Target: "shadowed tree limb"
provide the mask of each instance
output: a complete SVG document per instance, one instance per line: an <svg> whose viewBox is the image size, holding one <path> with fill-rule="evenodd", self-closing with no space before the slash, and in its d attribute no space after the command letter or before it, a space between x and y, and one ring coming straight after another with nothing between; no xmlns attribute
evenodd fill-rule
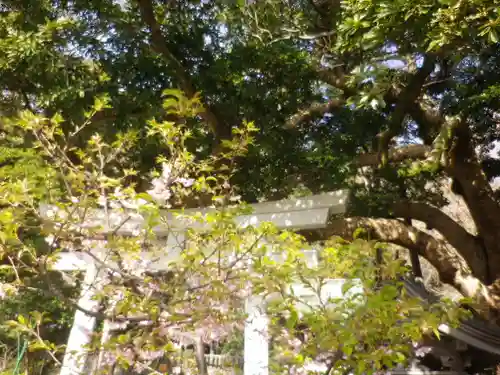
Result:
<svg viewBox="0 0 500 375"><path fill-rule="evenodd" d="M379 146L383 145L387 146L391 138L396 135L411 107L415 105L415 101L420 95L426 80L433 70L436 62L436 57L432 55L427 55L421 68L411 77L407 86L399 89L394 92L388 92L387 99L395 104L395 108L390 118L387 130L379 134ZM320 117L332 110L342 107L346 103L346 99L354 94L353 90L349 89L346 84L346 78L342 66L329 69L318 68L316 72L318 79L334 87L343 91L342 97L337 99L333 99L325 103L313 103L310 107L305 109L290 117L286 125L287 128L292 128L315 117Z"/></svg>
<svg viewBox="0 0 500 375"><path fill-rule="evenodd" d="M435 137L438 133L444 121L443 117L436 111L431 108L426 108L423 104L419 103L415 103L409 107L408 112L409 114L418 125L418 133L419 137L423 140L424 144L431 145Z"/></svg>
<svg viewBox="0 0 500 375"><path fill-rule="evenodd" d="M450 245L459 251L461 255L467 263L473 274L484 282L487 282L487 266L484 259L481 244L477 237L468 232L459 224L438 208L425 203L398 202L391 207L394 216L409 219L417 220L423 222L440 233Z"/></svg>
<svg viewBox="0 0 500 375"><path fill-rule="evenodd" d="M308 108L299 112L291 117L287 122L285 126L288 128L293 128L297 127L300 123L305 122L311 120L316 117L321 117L327 113L336 109L338 109L344 106L345 102L343 99L339 98L340 99L333 99L325 103L314 103Z"/></svg>
<svg viewBox="0 0 500 375"><path fill-rule="evenodd" d="M151 43L154 50L158 53L171 65L180 84L180 88L188 98L193 98L197 95L197 91L188 72L175 55L169 49L163 34L155 16L152 0L137 0L142 18L144 22L149 28L151 32ZM218 141L228 138L231 134L231 129L214 113L214 109L206 105L204 109L200 114L203 120L207 122Z"/></svg>
<svg viewBox="0 0 500 375"><path fill-rule="evenodd" d="M359 227L366 230L370 238L404 247L410 250L415 250L436 268L442 281L453 286L466 297L474 299L479 304L481 312L485 317L498 310L500 307L491 296L487 287L477 278L473 276L466 262L446 241L438 239L416 228L407 226L403 221L392 219L377 219L362 217L353 217L333 220L326 229L319 232L319 239L327 239L333 236L339 236L348 240L353 239L353 234Z"/></svg>
<svg viewBox="0 0 500 375"><path fill-rule="evenodd" d="M496 279L500 277L500 226L497 219L500 215L500 209L488 179L475 153L473 144L471 142L472 136L467 122L459 117L446 119L436 114L426 112L420 107L419 112L422 116L420 120L433 128L440 126L445 127L450 134L445 145L436 144L436 151L443 154L439 161L443 169L460 189L455 189L454 193L462 196L478 230L478 235L475 239L476 245L476 253L465 250L463 254L475 272L480 271L478 277L484 280L491 279ZM414 144L390 149L387 154L387 163L398 162L410 159L424 159L430 157L432 150L431 146ZM354 162L357 167L368 166L375 167L379 165L378 153L368 153L359 156ZM453 246L459 250L471 241L461 239L451 242ZM422 206L419 206L419 210L408 216L414 219L421 220ZM449 230L439 231L449 240L456 237L450 237L446 234L454 231ZM449 220L437 220L439 226L448 225ZM484 278L484 267L487 267L489 277ZM397 214L396 216L408 218L407 216ZM429 220L429 216L425 216L425 221ZM420 215L420 219L412 215ZM480 265L482 259L484 266ZM412 205L412 210L417 207ZM438 226L430 225L434 228Z"/></svg>
<svg viewBox="0 0 500 375"><path fill-rule="evenodd" d="M386 130L378 134L378 151L383 163L387 157L388 147L392 138L400 133L403 122L410 108L414 106L417 99L421 94L422 88L430 74L433 72L437 58L433 55L427 54L422 65L410 79L408 85L402 89L396 101L394 110L389 120Z"/></svg>
<svg viewBox="0 0 500 375"><path fill-rule="evenodd" d="M418 253L415 249L410 251L410 256L412 271L414 277L423 279L423 274ZM409 201L408 200L407 188L404 180L400 179L398 183L399 191L399 195L403 202ZM409 226L413 226L413 221L410 215L403 215L404 220L405 224ZM392 211L397 211L394 207ZM398 214L395 212L396 216Z"/></svg>
<svg viewBox="0 0 500 375"><path fill-rule="evenodd" d="M432 149L428 146L419 144L413 144L404 146L391 148L388 152L388 162L400 162L411 159L424 159L428 157ZM363 167L370 166L375 167L379 165L379 158L378 153L366 153L361 155L353 161L356 166Z"/></svg>
<svg viewBox="0 0 500 375"><path fill-rule="evenodd" d="M319 80L332 86L344 92L344 97L348 97L354 95L355 91L347 86L345 73L344 73L342 64L335 67L326 69L318 67L316 71Z"/></svg>

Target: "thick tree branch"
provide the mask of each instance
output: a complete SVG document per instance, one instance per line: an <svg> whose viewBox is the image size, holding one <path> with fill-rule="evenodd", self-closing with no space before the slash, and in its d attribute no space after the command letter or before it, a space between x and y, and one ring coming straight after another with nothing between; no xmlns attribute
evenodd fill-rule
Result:
<svg viewBox="0 0 500 375"><path fill-rule="evenodd" d="M353 239L353 233L359 228L364 228L372 239L394 244L416 251L433 265L439 273L442 282L450 284L466 297L475 299L483 309L483 314L487 315L493 310L498 310L498 307L483 283L471 274L469 267L463 258L443 240L439 240L428 234L413 227L409 227L403 221L392 219L378 219L362 217L354 217L333 220L326 229L322 230L315 239L327 239L333 236L339 236L348 240Z"/></svg>
<svg viewBox="0 0 500 375"><path fill-rule="evenodd" d="M480 242L476 237L468 232L459 224L439 209L428 204L423 203L400 202L393 205L392 209L392 213L397 217L417 220L425 223L430 228L437 230L446 240L449 244L457 250L467 263L473 274L484 282L486 282L487 268Z"/></svg>
<svg viewBox="0 0 500 375"><path fill-rule="evenodd" d="M397 147L390 149L388 153L388 162L400 162L405 160L418 159L424 159L428 157L431 150L429 146L418 144L414 144L405 146ZM361 167L366 166L377 166L379 163L379 157L378 153L368 153L360 155L357 159L354 160L354 164Z"/></svg>
<svg viewBox="0 0 500 375"><path fill-rule="evenodd" d="M290 117L285 126L287 128L294 128L304 122L306 122L316 117L320 117L333 110L341 108L345 105L347 98L354 95L356 93L346 85L346 78L343 65L339 65L332 68L323 68L318 65L315 69L318 79L323 82L342 91L343 91L342 96L324 103L314 103L309 107Z"/></svg>
<svg viewBox="0 0 500 375"><path fill-rule="evenodd" d="M415 103L408 108L409 114L418 125L418 134L423 141L427 145L431 145L436 135L443 124L444 120L440 114L430 108L426 108L421 103Z"/></svg>
<svg viewBox="0 0 500 375"><path fill-rule="evenodd" d="M398 131L405 117L409 111L410 107L414 106L416 100L420 95L423 86L427 78L432 72L434 68L436 59L433 55L427 55L422 66L410 80L408 86L398 91L397 95L392 94L395 104L395 109L390 119L387 130L379 135L379 150L387 146L390 140ZM292 128L303 122L309 121L313 117L323 115L331 110L339 108L345 105L346 98L355 94L346 84L345 75L341 66L335 68L329 69L317 68L317 75L320 80L330 85L343 91L343 97L338 99L333 99L326 103L319 104L315 103L308 108L291 117L285 127Z"/></svg>
<svg viewBox="0 0 500 375"><path fill-rule="evenodd" d="M411 262L412 272L415 277L423 278L423 274L418 253L413 249L410 253L410 258ZM403 202L408 202L408 195L406 183L403 179L399 179L398 184L399 191L399 195ZM406 225L411 227L413 224L413 220L409 217L404 217L404 221Z"/></svg>
<svg viewBox="0 0 500 375"><path fill-rule="evenodd" d="M441 152L445 153L440 159L444 170L452 177L459 188L454 190L455 193L462 195L478 230L474 246L468 236L457 235L450 238L449 233L457 232L449 222L441 216L439 220L434 220L440 224L440 232L460 251L465 250L463 254L476 276L488 283L492 280L500 278L500 225L497 219L500 215L500 209L488 180L476 156L473 144L471 143L472 135L466 121L459 118L453 118L443 119L438 116L427 113L420 107L425 118L419 118L433 128L446 126L451 134L448 140L441 140L445 148ZM387 162L396 162L408 159L419 159L427 157L430 153L432 147L424 145L412 145L390 150L387 158ZM358 166L375 166L379 163L378 154L366 154L361 156L354 162ZM403 216L419 220L418 215L428 221L430 217L423 213L420 206L418 211L414 211L411 215ZM433 227L438 228L437 224L428 223Z"/></svg>
<svg viewBox="0 0 500 375"><path fill-rule="evenodd" d="M434 69L436 60L435 56L430 54L425 56L423 64L411 78L407 86L401 90L393 111L388 124L387 130L379 134L379 139L378 152L386 152L391 139L400 132L403 121L409 110L414 104L417 98L420 96L423 85L428 77Z"/></svg>
<svg viewBox="0 0 500 375"><path fill-rule="evenodd" d="M333 99L325 103L314 103L307 109L303 110L298 113L294 115L288 120L286 124L286 128L293 128L297 127L300 123L308 121L314 118L314 117L321 116L329 112L339 108L343 107L345 101L342 99Z"/></svg>
<svg viewBox="0 0 500 375"><path fill-rule="evenodd" d="M420 255L427 259L439 271L442 281L454 285L457 273L465 274L469 272L466 262L451 249L445 241L439 240L428 234L413 227L409 227L400 220L392 219L379 219L356 217L338 220L334 220L329 226L328 231L329 236L337 235L349 239L357 228L362 228L366 229L371 237L378 240L399 245L408 249L416 249Z"/></svg>
<svg viewBox="0 0 500 375"><path fill-rule="evenodd" d="M423 140L425 145L431 145L435 137L439 132L440 129L444 122L444 119L439 111L429 107L422 102L416 100L407 107L408 113L418 125L418 135ZM391 105L395 105L402 92L401 87L393 86L385 93L384 100Z"/></svg>
<svg viewBox="0 0 500 375"><path fill-rule="evenodd" d="M181 63L169 49L160 27L154 14L152 0L137 0L142 18L145 23L151 30L151 40L153 49L158 53L172 66L179 81L180 87L189 98L194 98L197 92L189 74ZM208 123L212 131L218 139L226 138L229 132L223 121L220 121L210 108L205 107L205 110L200 114L204 121Z"/></svg>
<svg viewBox="0 0 500 375"><path fill-rule="evenodd" d="M344 92L344 97L352 96L355 92L347 86L345 74L342 67L344 66L340 65L335 67L327 69L322 68L318 67L316 71L319 80L332 86Z"/></svg>

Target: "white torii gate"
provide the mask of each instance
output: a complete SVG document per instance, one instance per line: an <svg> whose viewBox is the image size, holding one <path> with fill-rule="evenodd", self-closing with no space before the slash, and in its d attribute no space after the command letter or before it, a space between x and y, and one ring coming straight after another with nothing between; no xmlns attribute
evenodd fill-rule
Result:
<svg viewBox="0 0 500 375"><path fill-rule="evenodd" d="M234 220L243 227L260 224L264 222L272 222L278 229L308 230L325 228L331 214L341 214L345 212L347 196L347 191L339 191L301 198L261 203L251 205L252 214L239 216ZM248 319L245 325L244 352L244 375L268 375L269 345L267 335L267 318L265 312L265 302L258 295L247 299L246 306ZM77 305L88 311L93 311L99 308L99 302L94 299L97 290L103 282L100 272L99 262L94 259L103 259L106 255L103 250L103 246L96 242L96 258L84 253L61 253L59 259L53 266L54 270L62 271L85 270L83 289ZM75 313L74 321L69 337L60 375L85 375L88 354L85 348L90 344L97 320L79 310ZM171 212L165 212L166 223L153 228L158 237L167 235L167 256L159 254L149 254L148 258L153 262L148 267L158 270L165 270L172 259L182 251L184 238L183 231L189 228L189 224L173 216ZM118 235L131 235L144 227L144 218L136 216L124 221L124 214L106 218L104 211L96 210L87 215L89 226L104 226L104 231L110 231L117 227L113 232ZM331 280L331 286L325 287L331 297L341 297L341 280ZM43 218L47 220L53 219L54 209L49 206L41 206L40 210ZM193 209L184 211L189 215L197 212L206 213L211 209ZM300 286L296 286L296 293L300 293ZM176 235L172 236L172 230L176 230Z"/></svg>

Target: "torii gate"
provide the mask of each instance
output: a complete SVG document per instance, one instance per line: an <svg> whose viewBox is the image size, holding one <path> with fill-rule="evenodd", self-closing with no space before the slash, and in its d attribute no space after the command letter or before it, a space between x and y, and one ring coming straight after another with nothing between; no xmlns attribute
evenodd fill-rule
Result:
<svg viewBox="0 0 500 375"><path fill-rule="evenodd" d="M315 230L325 228L331 215L345 213L347 201L347 191L342 190L302 198L260 203L251 205L253 214L238 216L235 220L240 226L245 227L271 222L279 229L298 230ZM268 375L269 344L266 333L268 324L265 312L265 302L258 295L247 299L246 306L248 317L245 325L244 340L244 375ZM75 313L74 321L69 337L60 375L85 375L88 354L85 348L91 341L91 336L95 329L96 319L79 310ZM83 288L78 305L87 311L93 311L99 308L99 302L93 299L101 282L99 264L89 254L62 252L58 261L53 266L54 270L62 271L85 270ZM190 227L185 222L176 219L171 212L165 212L166 224L155 227L153 232L160 237L167 235L166 247L168 256L156 254L149 256L152 261L148 267L157 270L167 270L168 263L181 253L184 245L184 237L183 232ZM117 215L105 220L105 211L94 211L87 223L91 226L102 226L106 231L116 227L115 235L131 235L144 226L144 219L138 215L123 223L123 215ZM329 297L342 297L342 280L332 280L324 289ZM49 220L53 219L54 209L48 205L40 208L42 218ZM301 297L309 297L304 288L295 285L296 292ZM198 212L205 213L211 209L191 209L184 212L189 215ZM102 248L97 241L95 257L103 256ZM175 235L168 235L174 229Z"/></svg>

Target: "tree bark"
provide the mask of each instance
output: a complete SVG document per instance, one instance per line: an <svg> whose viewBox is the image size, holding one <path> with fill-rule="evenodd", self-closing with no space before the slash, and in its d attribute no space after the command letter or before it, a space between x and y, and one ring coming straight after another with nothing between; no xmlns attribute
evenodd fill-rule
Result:
<svg viewBox="0 0 500 375"><path fill-rule="evenodd" d="M480 240L475 236L468 232L459 224L439 209L430 205L423 203L400 202L393 205L392 210L393 214L398 217L417 220L423 222L430 228L437 230L453 248L459 252L466 262L472 273L483 282L487 283L487 265L486 260L483 255L483 251Z"/></svg>
<svg viewBox="0 0 500 375"><path fill-rule="evenodd" d="M463 197L478 231L478 236L482 239L487 260L490 281L500 278L500 207L497 202L490 184L479 163L471 140L472 134L466 121L462 120L454 120L445 125L451 129L451 144L448 151L449 164L445 169L458 183L460 187L460 193Z"/></svg>
<svg viewBox="0 0 500 375"><path fill-rule="evenodd" d="M397 163L406 160L417 159L424 159L428 157L432 149L428 146L419 144L413 144L405 146L391 148L388 153L388 161ZM354 161L354 165L361 167L369 166L376 167L379 163L379 157L378 153L366 153L361 155L356 159Z"/></svg>
<svg viewBox="0 0 500 375"><path fill-rule="evenodd" d="M459 255L457 251L449 246L446 241L437 239L430 235L413 227L409 227L400 220L390 219L377 219L362 217L352 217L341 219L333 220L326 229L322 230L316 239L327 239L333 236L339 236L348 240L352 239L354 231L359 228L366 229L370 238L404 247L410 250L415 250L435 267L439 273L442 282L452 285L463 295L476 301L478 310L483 317L489 319L500 311L500 305L496 299L491 296L492 290L473 275L466 261Z"/></svg>
<svg viewBox="0 0 500 375"><path fill-rule="evenodd" d="M325 103L314 103L308 108L301 111L294 115L289 119L285 125L286 128L295 128L301 123L312 120L313 118L325 115L327 113L340 108L344 106L345 102L341 97L337 99L333 99Z"/></svg>
<svg viewBox="0 0 500 375"><path fill-rule="evenodd" d="M411 107L414 107L416 99L421 95L422 88L429 75L431 74L435 67L436 60L436 56L432 54L427 54L424 58L423 64L409 80L408 84L400 93L395 104L395 108L390 118L388 125L388 130L380 134L379 152L383 152L387 147L390 140L400 132L403 122Z"/></svg>

